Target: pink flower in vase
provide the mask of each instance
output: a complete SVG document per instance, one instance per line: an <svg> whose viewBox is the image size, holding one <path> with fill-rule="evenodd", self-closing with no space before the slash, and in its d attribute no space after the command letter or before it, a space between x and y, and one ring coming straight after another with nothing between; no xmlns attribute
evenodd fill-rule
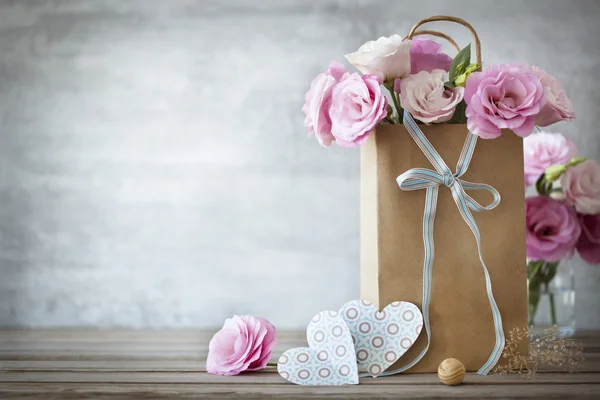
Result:
<svg viewBox="0 0 600 400"><path fill-rule="evenodd" d="M526 250L528 258L534 260L544 260L552 262L556 262L566 257L572 256L577 242L581 233L581 228L576 214L573 209L564 203L545 196L538 196L526 198Z"/></svg>
<svg viewBox="0 0 600 400"><path fill-rule="evenodd" d="M559 80L539 67L533 66L530 70L539 78L544 90L544 94L547 102L540 112L536 117L536 124L543 127L561 121L572 121L575 117L573 110L572 104L561 84Z"/></svg>
<svg viewBox="0 0 600 400"><path fill-rule="evenodd" d="M311 86L305 97L305 103L302 109L305 115L304 125L309 129L309 136L315 134L318 141L323 147L329 147L335 139L331 133L331 120L329 114L329 109L331 105L331 94L334 87L342 78L348 75L343 65L337 62L332 62L326 72L320 74L312 81Z"/></svg>
<svg viewBox="0 0 600 400"><path fill-rule="evenodd" d="M438 43L432 40L421 38L413 38L412 41L410 51L410 73L415 74L422 71L432 72L433 70L440 69L448 72L452 63L452 58L446 54L441 52L441 44Z"/></svg>
<svg viewBox="0 0 600 400"><path fill-rule="evenodd" d="M215 334L209 344L209 351L206 364L208 374L225 375L236 375L244 371L252 371L264 368L271 358L271 352L277 344L276 328L265 319L251 316L234 316L225 320L223 328Z"/></svg>
<svg viewBox="0 0 600 400"><path fill-rule="evenodd" d="M526 185L530 185L535 183L548 167L559 164L565 164L577 155L577 150L572 140L558 133L539 132L541 133L531 134L523 140L524 152L524 168Z"/></svg>
<svg viewBox="0 0 600 400"><path fill-rule="evenodd" d="M579 219L581 226L582 232L576 246L579 254L588 264L600 264L600 214L592 215L586 215L580 214Z"/></svg>
<svg viewBox="0 0 600 400"><path fill-rule="evenodd" d="M469 75L466 82L464 98L467 105L466 111L467 125L470 132L486 139L491 139L499 137L502 129L509 129L519 136L524 137L529 135L535 126L535 118L545 104L544 90L540 81L528 68L519 64L504 64L488 67L485 72L476 72Z"/></svg>
<svg viewBox="0 0 600 400"><path fill-rule="evenodd" d="M361 76L355 73L342 78L340 82L333 88L329 115L331 122L331 132L337 144L342 147L352 147L364 144L375 127L387 114L387 100L381 90L381 78L370 75Z"/></svg>
<svg viewBox="0 0 600 400"><path fill-rule="evenodd" d="M596 214L600 213L600 165L592 160L586 160L580 164L569 168L561 177L561 184L565 199L568 204L573 206L578 213L585 214Z"/></svg>

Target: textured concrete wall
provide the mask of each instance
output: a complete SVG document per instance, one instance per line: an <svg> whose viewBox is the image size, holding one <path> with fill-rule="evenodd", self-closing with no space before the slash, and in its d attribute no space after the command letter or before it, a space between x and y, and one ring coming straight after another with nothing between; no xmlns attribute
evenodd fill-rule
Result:
<svg viewBox="0 0 600 400"><path fill-rule="evenodd" d="M321 148L306 135L300 110L309 81L332 60L381 35L405 34L416 20L434 14L456 14L470 20L481 34L485 63L517 60L539 64L564 81L579 116L574 124L558 124L551 129L569 133L586 155L600 159L600 143L597 118L600 105L600 7L598 1L398 1L272 0L224 1L96 0L60 1L0 0L0 326L38 326L216 327L232 312L264 315L280 327L301 328L314 313L358 296L359 201L358 196L359 151ZM600 328L600 269L576 261L577 315L579 327ZM442 28L463 44L470 38L462 27L447 25Z"/></svg>

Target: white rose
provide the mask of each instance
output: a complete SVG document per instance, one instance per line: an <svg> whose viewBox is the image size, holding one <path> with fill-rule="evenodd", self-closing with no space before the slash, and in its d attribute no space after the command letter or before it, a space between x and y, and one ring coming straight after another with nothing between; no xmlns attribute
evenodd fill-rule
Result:
<svg viewBox="0 0 600 400"><path fill-rule="evenodd" d="M356 52L345 55L345 58L362 73L380 77L384 82L391 81L397 78L404 78L410 74L410 55L411 41L407 40L403 41L401 36L394 34L388 38L384 37L380 37L377 41L370 41L361 46Z"/></svg>
<svg viewBox="0 0 600 400"><path fill-rule="evenodd" d="M424 71L408 76L401 81L401 90L400 94L401 106L410 113L415 118L427 124L444 122L451 119L455 111L456 107L463 99L464 87L458 87L451 89L446 89L444 86L445 70L437 69L430 72Z"/></svg>

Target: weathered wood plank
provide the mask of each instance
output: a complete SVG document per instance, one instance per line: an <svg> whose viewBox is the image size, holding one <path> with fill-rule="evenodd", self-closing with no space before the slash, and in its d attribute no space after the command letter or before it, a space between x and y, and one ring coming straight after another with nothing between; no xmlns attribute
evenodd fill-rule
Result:
<svg viewBox="0 0 600 400"><path fill-rule="evenodd" d="M38 399L52 400L57 399L167 399L189 398L250 399L278 398L295 399L323 398L334 399L398 399L402 398L415 399L427 398L434 399L448 398L469 399L491 398L500 399L542 399L559 398L596 399L600 398L600 386L596 384L584 384L570 385L552 384L530 385L526 384L501 386L464 384L456 387L450 387L442 385L432 385L425 387L417 385L361 385L341 387L303 387L287 384L262 386L258 385L240 385L234 386L226 384L201 385L193 384L168 385L154 384L109 385L94 383L67 384L56 383L33 386L25 384L4 384L0 389L1 398Z"/></svg>
<svg viewBox="0 0 600 400"><path fill-rule="evenodd" d="M110 356L92 355L72 355L68 356L52 354L45 356L23 356L15 355L8 357L0 357L0 371L72 371L76 370L89 371L172 371L195 371L200 372L204 371L205 357L184 356L168 354L161 357L154 355L149 356L131 355ZM576 372L600 372L600 355L586 355L585 365L577 368ZM558 369L541 367L540 372L554 372ZM273 357L275 361L278 357L278 353L274 353Z"/></svg>
<svg viewBox="0 0 600 400"><path fill-rule="evenodd" d="M74 329L64 330L56 329L34 330L0 329L0 344L7 342L17 343L22 342L28 343L75 342L128 342L145 343L143 342L162 343L207 343L213 337L214 331L198 330L159 330L155 331L109 330L100 330ZM278 338L281 343L291 342L305 342L305 333L296 331L278 331Z"/></svg>
<svg viewBox="0 0 600 400"><path fill-rule="evenodd" d="M169 330L147 331L115 330L98 330L74 329L62 330L58 329L36 330L0 329L0 346L5 342L18 343L16 342L35 343L65 342L69 343L78 342L109 342L142 343L146 342L157 343L207 343L215 332L202 330ZM577 331L576 339L586 345L594 344L596 348L600 348L600 331ZM278 331L278 338L280 343L299 342L306 343L305 333L297 331Z"/></svg>
<svg viewBox="0 0 600 400"><path fill-rule="evenodd" d="M205 372L204 359L199 358L191 359L181 357L171 358L145 358L133 357L123 359L92 357L88 359L79 358L75 359L20 359L0 360L0 371L7 372L74 372L78 371L85 372L171 372L177 371L186 372ZM600 372L600 355L588 355L585 363L582 367L577 369L577 373L584 372ZM543 367L540 371L553 371Z"/></svg>
<svg viewBox="0 0 600 400"><path fill-rule="evenodd" d="M147 383L182 384L192 383L201 384L225 384L235 386L242 385L257 385L286 384L285 380L272 369L242 374L234 377L210 375L202 371L176 372L154 372L150 371L134 372L115 371L111 372L86 371L8 372L0 373L0 383L18 383L22 382L35 383L92 383L125 384ZM479 385L501 384L506 385L557 384L593 384L600 382L600 373L553 373L537 374L534 380L517 375L498 375L480 376L471 373L466 376L465 383ZM436 374L402 374L394 376L376 379L370 378L361 378L361 384L378 386L383 385L440 385L439 379Z"/></svg>

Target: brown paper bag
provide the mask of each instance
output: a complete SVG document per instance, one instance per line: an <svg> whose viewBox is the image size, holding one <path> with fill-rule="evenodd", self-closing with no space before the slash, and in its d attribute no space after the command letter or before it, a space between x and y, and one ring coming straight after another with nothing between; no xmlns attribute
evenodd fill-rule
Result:
<svg viewBox="0 0 600 400"><path fill-rule="evenodd" d="M362 148L361 155L361 298L372 302L382 308L395 300L408 301L422 307L424 258L423 225L425 190L402 191L396 181L397 176L414 167L433 168L403 125L381 125ZM444 359L452 357L461 360L468 371L477 371L487 360L495 344L494 324L474 235L461 216L448 188L440 186L434 230L435 252L430 310L431 344L428 352L422 360L407 372L435 372ZM514 327L527 328L527 305L523 155L522 139L508 130L500 138L493 140L478 140L471 163L463 178L468 181L491 185L501 193L501 202L495 209L473 214L481 232L483 256L491 277L493 293L501 314L505 336ZM453 172L467 134L467 125L443 125L419 125L423 132ZM424 328L416 343L391 369L399 368L416 358L427 343ZM469 190L468 194L483 205L491 202L491 194ZM523 355L527 350L527 344L523 343Z"/></svg>

